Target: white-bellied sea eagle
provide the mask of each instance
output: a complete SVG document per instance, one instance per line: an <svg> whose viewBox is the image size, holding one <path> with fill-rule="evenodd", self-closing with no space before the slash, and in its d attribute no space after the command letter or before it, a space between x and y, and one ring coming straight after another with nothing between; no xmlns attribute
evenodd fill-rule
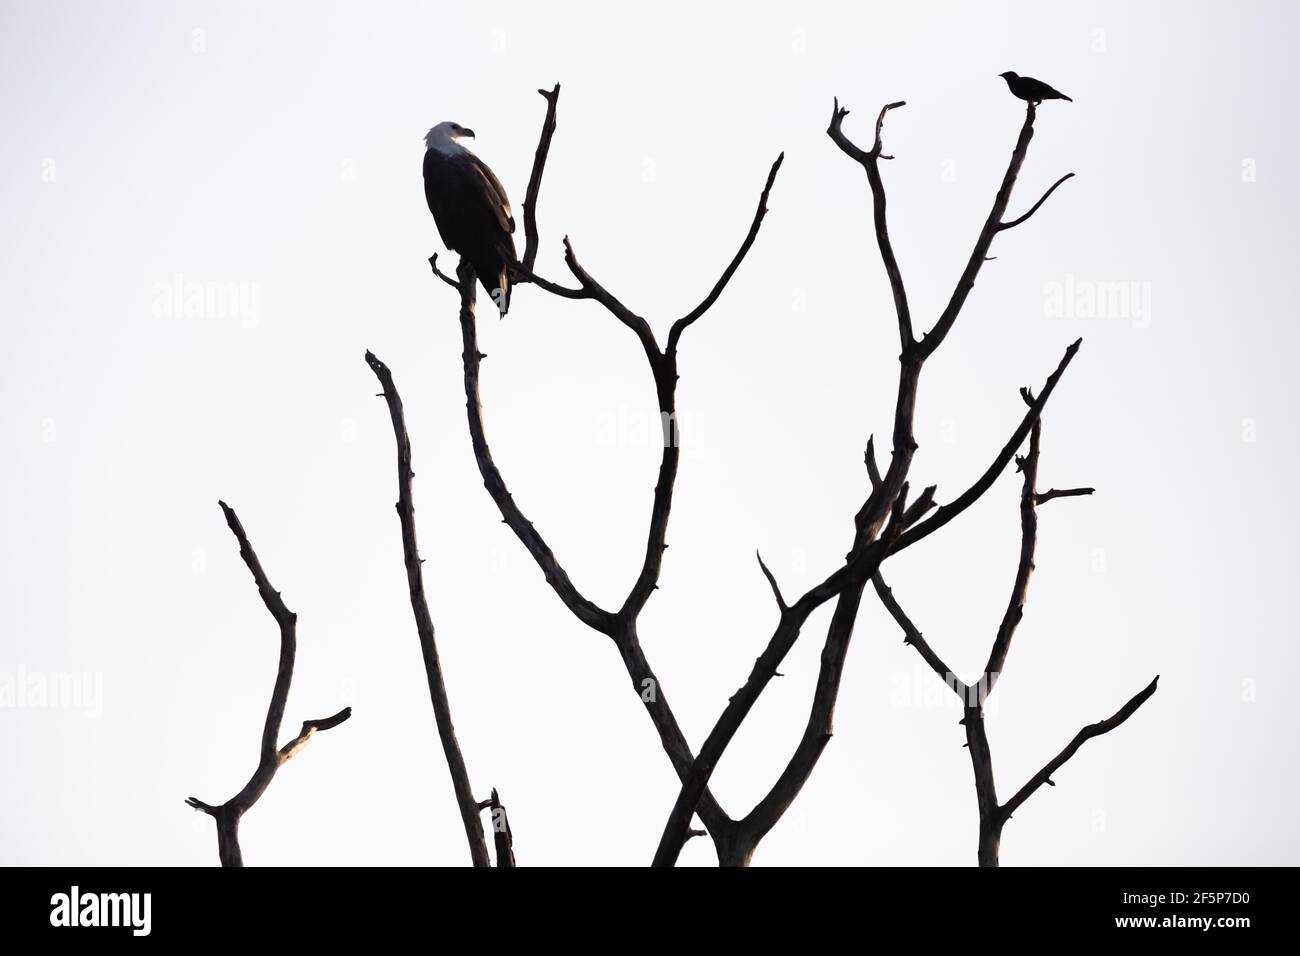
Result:
<svg viewBox="0 0 1300 956"><path fill-rule="evenodd" d="M503 317L508 310L510 291L510 269L517 259L512 235L515 226L508 197L499 179L461 140L474 137L474 132L454 122L441 122L427 133L423 171L426 199L444 244L472 265L479 280Z"/></svg>

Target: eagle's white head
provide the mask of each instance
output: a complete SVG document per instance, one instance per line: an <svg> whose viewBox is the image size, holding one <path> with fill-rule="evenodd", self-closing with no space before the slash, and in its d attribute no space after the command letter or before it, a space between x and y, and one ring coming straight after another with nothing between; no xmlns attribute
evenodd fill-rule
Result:
<svg viewBox="0 0 1300 956"><path fill-rule="evenodd" d="M425 138L426 148L446 153L466 149L461 140L475 138L472 130L450 121L444 121L429 130Z"/></svg>

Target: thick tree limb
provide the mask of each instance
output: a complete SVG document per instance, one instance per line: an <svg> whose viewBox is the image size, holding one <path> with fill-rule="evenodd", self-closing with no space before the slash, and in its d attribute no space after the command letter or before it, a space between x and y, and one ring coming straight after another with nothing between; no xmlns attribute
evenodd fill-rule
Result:
<svg viewBox="0 0 1300 956"><path fill-rule="evenodd" d="M240 819L260 798L281 766L299 752L317 731L330 729L351 718L351 708L345 708L331 717L305 721L298 737L277 750L277 742L290 688L296 652L296 615L286 607L279 592L273 588L235 512L224 502L219 502L228 525L239 544L241 557L252 574L264 604L279 626L281 642L278 669L262 735L257 768L241 791L223 804L214 806L191 797L186 800L187 804L214 817L218 833L219 858L223 866L237 867L244 865L237 832Z"/></svg>
<svg viewBox="0 0 1300 956"><path fill-rule="evenodd" d="M890 529L877 541L878 525L872 524L861 530L844 566L782 611L776 629L745 683L731 698L700 749L667 820L652 865L673 866L687 838L692 811L723 754L799 636L802 627L813 611L832 597L840 597L828 636L813 706L801 742L772 789L737 826L733 841L734 863L745 866L757 844L791 804L814 767L831 734L831 720L841 672L863 584L889 552L905 520L906 482L890 502Z"/></svg>
<svg viewBox="0 0 1300 956"><path fill-rule="evenodd" d="M752 851L788 810L811 775L833 733L834 709L865 583L860 577L854 577L839 595L821 655L818 676L811 708L804 732L793 754L769 791L737 825L738 843ZM905 525L907 509L907 485L905 484L891 507L890 521L879 542L884 554Z"/></svg>
<svg viewBox="0 0 1300 956"><path fill-rule="evenodd" d="M802 790L831 739L837 698L865 580L853 566L854 558L850 554L849 573L836 604L823 648L813 701L800 741L771 788L737 824L734 841L737 864L746 864L760 842L780 820ZM671 865L685 840L690 838L680 830L682 819L689 823L688 805L691 797L684 786L660 841L654 865ZM878 541L866 546L866 559L876 566L905 526L907 507L907 486L905 482L889 509L889 523ZM777 675L775 662L770 676L761 673L756 688L753 674L741 693L752 705L770 678ZM722 751L708 741L701 747L701 758L710 758L715 766ZM733 734L750 711L737 709L732 724L715 726ZM790 646L798 636L798 627L789 638ZM723 751L729 742L729 736L722 743Z"/></svg>
<svg viewBox="0 0 1300 956"><path fill-rule="evenodd" d="M405 423L402 401L388 367L368 350L364 358L380 382L390 415L397 448L398 498L396 509L399 516L410 603L414 616L438 733L450 774L469 848L473 865L487 867L490 863L483 830L464 759L457 739L436 643L435 630L427 602L417 541L412 486L413 478L411 445Z"/></svg>
<svg viewBox="0 0 1300 956"><path fill-rule="evenodd" d="M464 376L467 416L473 450L485 486L507 524L525 546L543 572L547 582L573 614L581 621L601 633L613 634L614 616L587 599L579 592L542 537L515 503L492 457L485 435L479 392L479 377L482 355L478 347L475 319L475 293L473 269L463 262L459 271L460 321L462 331Z"/></svg>

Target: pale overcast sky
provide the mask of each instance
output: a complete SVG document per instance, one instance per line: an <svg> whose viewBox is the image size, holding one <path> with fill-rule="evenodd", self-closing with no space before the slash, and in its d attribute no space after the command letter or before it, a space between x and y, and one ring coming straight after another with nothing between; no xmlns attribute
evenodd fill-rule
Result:
<svg viewBox="0 0 1300 956"><path fill-rule="evenodd" d="M314 739L243 821L247 864L458 864L469 860L434 728L402 571L391 426L362 353L370 347L394 369L414 443L419 534L454 714L475 790L507 800L520 864L646 864L678 786L611 644L568 615L483 491L466 434L455 299L425 265L440 243L421 191L422 135L442 119L466 124L520 208L545 105L535 89L563 83L559 123L542 194L540 271L566 279L559 241L568 233L590 271L663 334L714 282L743 235L772 158L787 152L760 238L720 302L682 341L680 402L684 452L664 577L641 622L642 642L692 744L697 746L771 634L775 610L753 552L797 595L842 559L865 488L864 441L889 431L898 335L870 227L866 177L825 135L834 95L853 110L845 128L864 145L882 103L907 99L886 126L891 229L920 327L944 304L992 200L1023 115L998 73L1037 75L1075 98L1043 106L1012 208L1018 215L1064 172L1076 173L1028 223L999 237L962 318L921 382L914 477L949 501L983 469L1024 412L1017 388L1041 383L1074 337L1085 342L1044 415L1042 486L1095 485L1097 495L1044 506L1030 601L987 721L1000 791L1009 795L1087 723L1110 714L1159 672L1160 690L1125 726L1086 747L1006 825L1003 865L1297 864L1297 702L1284 683L1296 667L1295 264L1297 260L1297 7L1290 3L735 4L574 5L562 14L524 3L0 3L0 271L6 302L0 372L0 672L12 687L89 673L90 706L49 708L15 697L0 707L0 864L216 864L213 823L182 800L225 801L252 772L279 643L216 503L231 502L299 623L299 657L284 730L352 704L353 721ZM652 382L636 340L602 309L523 288L506 321L482 320L484 408L493 449L514 493L581 588L602 605L620 602L640 563L659 449ZM977 808L956 705L873 599L865 600L840 695L835 736L805 790L754 857L761 864L974 864ZM1018 481L1008 473L974 510L886 567L892 585L930 641L965 675L982 666L1016 570ZM717 771L714 791L736 817L767 791L803 731L828 613L818 613ZM682 863L711 864L709 841L691 841ZM175 302L173 288L213 296L195 311Z"/></svg>

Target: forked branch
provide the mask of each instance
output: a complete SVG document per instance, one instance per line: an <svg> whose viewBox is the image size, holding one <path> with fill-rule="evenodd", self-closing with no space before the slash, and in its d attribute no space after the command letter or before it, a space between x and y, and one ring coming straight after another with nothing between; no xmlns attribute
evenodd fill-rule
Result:
<svg viewBox="0 0 1300 956"><path fill-rule="evenodd" d="M296 653L296 614L286 607L279 592L273 588L234 510L224 502L219 502L228 526L238 542L241 556L252 575L264 604L275 620L280 630L280 651L277 675L264 725L257 767L244 788L223 804L214 806L192 797L186 800L187 804L214 817L218 834L219 858L223 866L239 867L243 865L238 833L239 820L260 798L281 766L298 753L316 732L334 728L351 717L351 708L347 707L330 717L304 721L300 734L280 749L277 744L291 683Z"/></svg>
<svg viewBox="0 0 1300 956"><path fill-rule="evenodd" d="M875 139L871 150L862 150L843 132L842 125L850 110L840 107L836 98L828 134L843 152L863 166L868 178L872 196L874 229L878 248L891 287L899 329L901 346L906 353L915 347L911 316L905 287L888 232L886 194L880 173L879 159L891 160L894 156L882 154L882 135L884 123L888 112L906 105L905 100L889 103L881 109L875 127Z"/></svg>
<svg viewBox="0 0 1300 956"><path fill-rule="evenodd" d="M647 320L634 312L593 277L579 261L569 238L564 239L566 265L578 283L578 289L563 287L537 276L533 269L538 241L536 210L542 176L556 120L559 87L544 95L548 104L525 203L526 245L519 278L567 299L594 299L635 334L650 366L665 432L664 450L654 494L643 566L618 612L608 612L582 597L539 534L516 506L493 460L484 435L479 396L480 359L474 311L475 290L463 271L458 273L467 406L472 442L484 483L506 522L529 550L564 603L578 619L614 639L634 687L645 705L665 749L679 775L685 775L694 758L640 645L635 623L658 583L680 452L675 411L675 396L677 379L676 350L683 331L707 312L719 297L753 245L766 212L769 195L783 158L779 156L770 169L753 220L740 248L703 301L671 326L667 347L661 350ZM702 795L701 814L721 853L725 854L731 822L707 791Z"/></svg>
<svg viewBox="0 0 1300 956"><path fill-rule="evenodd" d="M1022 619L1029 581L1033 570L1037 536L1037 505L1052 496L1035 491L1041 448L1041 418L1035 417L1030 431L1028 452L1016 461L1022 474L1020 555L1008 605L997 630L985 669L974 685L968 685L955 676L904 611L879 573L873 578L878 597L905 634L904 641L914 647L929 667L961 698L964 710L963 721L973 770L979 821L978 861L981 866L998 866L1002 827L1016 809L1043 784L1054 785L1051 777L1087 740L1116 728L1131 716L1156 690L1158 677L1112 717L1083 728L1067 746L1004 805L998 802L983 707L1004 669L1012 638ZM1042 401L1025 388L1021 394L1032 411ZM1072 494L1089 494L1093 489L1073 489ZM1053 497L1071 496L1059 493Z"/></svg>
<svg viewBox="0 0 1300 956"><path fill-rule="evenodd" d="M785 812L812 771L831 736L834 707L863 588L889 554L904 547L909 527L914 542L945 523L984 494L1024 439L1079 345L1072 345L1006 449L980 481L952 505L921 521L934 504L935 487L929 487L910 509L905 508L907 479L917 444L914 433L916 397L923 364L947 335L983 262L1010 195L1031 136L1034 113L1031 105L996 202L952 301L924 343L915 342L906 290L888 232L886 197L878 160L891 158L883 153L883 128L888 112L905 104L901 101L887 104L878 115L872 149L863 151L842 130L848 111L836 101L828 134L840 149L865 169L873 201L873 220L877 243L893 294L901 346L898 393L895 406L890 465L882 476L876 463L873 439L869 440L865 460L873 489L854 519L855 538L843 566L789 607L782 606L779 624L743 686L732 696L702 747L670 813L654 858L654 865L673 865L687 837L692 808L729 744L797 638L810 611L832 597L838 599L823 649L814 700L803 737L772 789L735 828L735 857L746 863L755 846Z"/></svg>

